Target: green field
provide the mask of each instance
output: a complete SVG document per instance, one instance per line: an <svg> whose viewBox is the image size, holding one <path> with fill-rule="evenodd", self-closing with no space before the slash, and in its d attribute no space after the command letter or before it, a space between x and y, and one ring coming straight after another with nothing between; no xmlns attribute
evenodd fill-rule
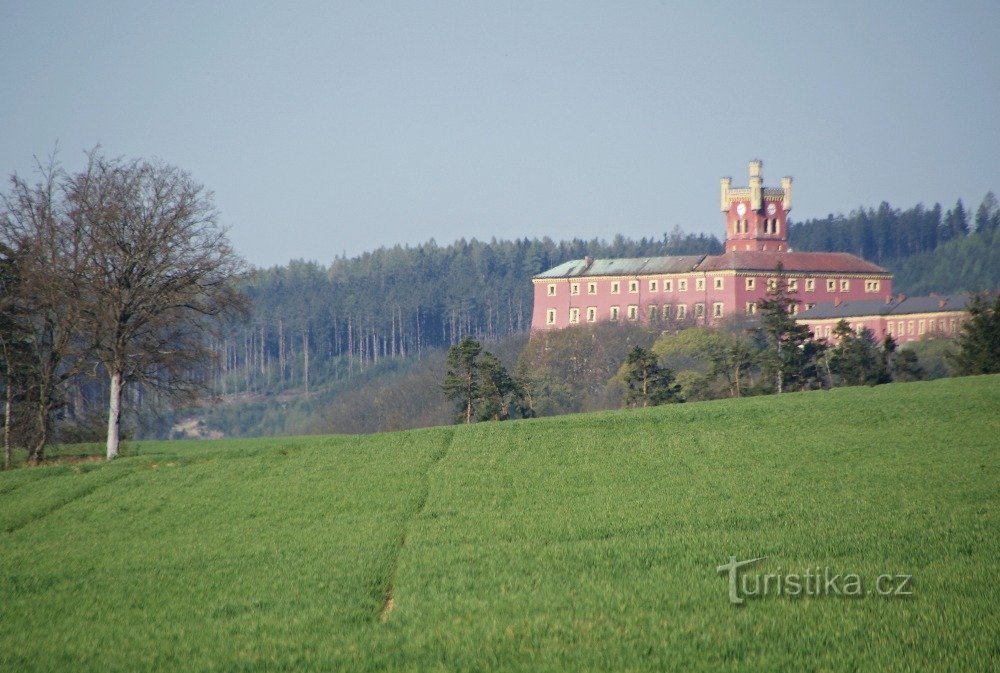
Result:
<svg viewBox="0 0 1000 673"><path fill-rule="evenodd" d="M1000 561L1000 376L836 390L379 435L205 442L143 442L117 462L66 464L0 473L0 671L333 670L716 671L995 670L1000 663ZM862 578L866 596L766 595L730 605L727 579L716 570L730 558L766 557L744 573L787 575L821 567ZM873 591L880 574L911 575L909 596L881 596Z"/></svg>

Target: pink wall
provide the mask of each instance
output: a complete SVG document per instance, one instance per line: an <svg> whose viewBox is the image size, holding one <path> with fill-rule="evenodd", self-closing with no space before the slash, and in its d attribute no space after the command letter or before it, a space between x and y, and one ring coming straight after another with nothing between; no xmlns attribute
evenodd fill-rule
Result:
<svg viewBox="0 0 1000 673"><path fill-rule="evenodd" d="M569 308L580 308L580 324L586 324L586 309L592 306L596 308L598 322L610 320L611 306L619 306L621 320L627 320L627 306L639 305L639 322L645 322L648 304L672 304L672 317L676 320L676 307L680 304L687 305L687 322L693 322L696 303L704 303L706 322L713 322L713 303L723 302L723 317L746 314L746 303L766 298L768 278L773 275L765 272L734 276L731 272L693 272L685 274L606 278L602 277L584 277L568 279L539 279L534 284L534 301L532 331L569 327ZM797 279L798 290L792 295L799 300L799 310L805 310L805 304L833 303L838 299L845 301L881 299L892 295L892 278L879 278L878 292L865 292L865 277L820 275L812 276L788 274L785 279ZM556 322L552 325L547 324L547 309L556 309ZM806 292L806 278L815 279L815 290ZM629 281L638 281L638 293L629 293ZM597 283L597 295L590 295L587 291L590 282ZM571 295L571 283L579 283L581 294ZM650 293L649 280L657 280L658 291ZM746 289L747 276L754 278L754 289ZM827 281L831 278L836 281L834 291L827 290ZM715 278L722 278L722 290L715 290ZM556 295L548 295L548 284L556 285ZM619 294L611 294L612 285L619 282ZM841 280L849 280L849 289L841 290ZM680 280L687 280L687 290L680 291ZM697 280L704 278L704 290L698 290ZM672 292L664 291L667 280L672 282Z"/></svg>

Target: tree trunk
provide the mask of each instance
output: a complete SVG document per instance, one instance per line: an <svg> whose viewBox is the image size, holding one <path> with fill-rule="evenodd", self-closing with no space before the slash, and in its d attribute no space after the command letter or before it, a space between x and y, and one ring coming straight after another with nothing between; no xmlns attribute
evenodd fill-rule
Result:
<svg viewBox="0 0 1000 673"><path fill-rule="evenodd" d="M4 420L4 458L3 469L7 470L11 468L12 458L12 452L10 435L11 433L12 411L13 391L9 379L8 379L6 387Z"/></svg>
<svg viewBox="0 0 1000 673"><path fill-rule="evenodd" d="M119 371L111 374L110 383L110 392L107 441L107 459L111 460L118 457L119 451L120 423L120 416L122 392L122 375Z"/></svg>
<svg viewBox="0 0 1000 673"><path fill-rule="evenodd" d="M47 442L49 404L40 402L37 411L38 435L36 441L29 451L29 464L36 466L40 464L43 458L44 448ZM41 397L48 394L46 389L39 393Z"/></svg>

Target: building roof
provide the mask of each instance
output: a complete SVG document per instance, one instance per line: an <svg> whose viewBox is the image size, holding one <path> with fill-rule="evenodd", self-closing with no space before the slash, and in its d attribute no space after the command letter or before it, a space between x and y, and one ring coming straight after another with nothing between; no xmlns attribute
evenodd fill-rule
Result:
<svg viewBox="0 0 1000 673"><path fill-rule="evenodd" d="M631 276L688 272L694 270L705 256L701 255L690 255L688 256L672 256L639 258L595 259L585 259L571 260L537 275L533 278L562 278L588 276Z"/></svg>
<svg viewBox="0 0 1000 673"><path fill-rule="evenodd" d="M539 279L596 276L633 276L691 272L728 270L745 271L773 271L780 262L787 273L827 273L891 275L888 270L847 253L808 252L732 251L722 255L714 256L697 255L609 259L581 259L569 261L534 276Z"/></svg>
<svg viewBox="0 0 1000 673"><path fill-rule="evenodd" d="M889 275L890 271L848 253L838 252L789 252L767 251L731 251L722 255L706 257L697 270L702 271L732 270L741 271L773 271L780 262L785 272L800 273L848 273Z"/></svg>
<svg viewBox="0 0 1000 673"><path fill-rule="evenodd" d="M869 316L889 316L958 311L965 310L970 297L964 294L952 295L909 297L902 295L893 298L889 301L881 300L845 301L839 304L829 303L817 304L813 308L797 313L797 320L814 320Z"/></svg>

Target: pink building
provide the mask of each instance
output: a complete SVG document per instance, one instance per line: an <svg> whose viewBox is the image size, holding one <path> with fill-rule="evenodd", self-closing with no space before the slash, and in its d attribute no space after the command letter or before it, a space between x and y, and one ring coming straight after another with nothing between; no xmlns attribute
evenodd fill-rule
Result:
<svg viewBox="0 0 1000 673"><path fill-rule="evenodd" d="M787 215L791 208L792 177L783 177L780 188L764 188L760 160L749 162L749 187L733 189L731 177L721 179L721 210L727 215L725 253L717 256L702 255L598 260L588 258L567 262L535 276L532 332L604 321L627 321L658 324L666 328L709 323L726 317L753 315L771 285L785 283L788 291L797 301L792 312L806 311L817 305L869 300L883 301L892 296L892 277L888 270L846 253L794 252L788 246ZM780 279L776 273L779 263L783 269Z"/></svg>
<svg viewBox="0 0 1000 673"><path fill-rule="evenodd" d="M832 339L839 320L846 320L855 332L868 327L880 342L887 336L892 336L898 345L927 338L957 336L964 320L968 317L966 309L969 299L967 295L908 297L901 295L884 301L874 300L848 301L819 305L800 314L798 320L807 325L816 338Z"/></svg>

